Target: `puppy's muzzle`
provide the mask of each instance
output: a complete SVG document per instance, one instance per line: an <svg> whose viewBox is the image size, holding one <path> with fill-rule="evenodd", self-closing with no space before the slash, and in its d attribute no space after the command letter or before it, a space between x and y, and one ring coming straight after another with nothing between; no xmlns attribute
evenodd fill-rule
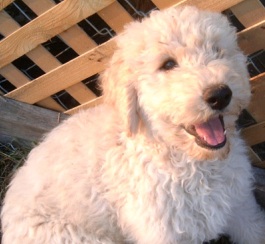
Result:
<svg viewBox="0 0 265 244"><path fill-rule="evenodd" d="M220 149L226 145L227 140L225 126L223 116L219 115L220 116L209 117L208 120L197 123L184 127L187 133L195 137L195 142L201 147L211 150L216 150ZM232 91L227 85L223 84L217 84L219 85L214 85L207 88L203 91L203 99L210 108L216 111L221 111L225 109L229 104L231 100L232 96Z"/></svg>
<svg viewBox="0 0 265 244"><path fill-rule="evenodd" d="M206 88L203 93L203 98L206 103L214 110L222 110L229 105L230 102L232 97L232 92L230 88L227 85L223 84L218 84L220 85L216 85Z"/></svg>

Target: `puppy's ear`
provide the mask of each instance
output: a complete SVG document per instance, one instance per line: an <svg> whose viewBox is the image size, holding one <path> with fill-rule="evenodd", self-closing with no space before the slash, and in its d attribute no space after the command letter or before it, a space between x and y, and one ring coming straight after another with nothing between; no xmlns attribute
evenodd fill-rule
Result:
<svg viewBox="0 0 265 244"><path fill-rule="evenodd" d="M101 74L101 86L103 90L103 94L104 102L114 107L117 111L121 120L122 124L124 125L128 135L130 136L137 133L139 121L139 116L137 112L138 103L137 98L137 93L135 88L135 84L133 78L133 72L130 67L126 64L122 58L121 50L115 52L112 58L108 68Z"/></svg>

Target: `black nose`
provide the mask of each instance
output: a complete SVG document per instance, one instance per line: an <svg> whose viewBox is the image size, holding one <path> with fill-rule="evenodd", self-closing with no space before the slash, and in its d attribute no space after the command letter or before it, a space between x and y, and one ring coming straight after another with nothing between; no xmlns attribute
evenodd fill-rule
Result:
<svg viewBox="0 0 265 244"><path fill-rule="evenodd" d="M206 89L205 90L203 93L203 98L204 100L212 109L217 110L221 110L228 106L229 102L230 103L232 96L232 92L230 88L227 85L221 84L219 85L212 86Z"/></svg>

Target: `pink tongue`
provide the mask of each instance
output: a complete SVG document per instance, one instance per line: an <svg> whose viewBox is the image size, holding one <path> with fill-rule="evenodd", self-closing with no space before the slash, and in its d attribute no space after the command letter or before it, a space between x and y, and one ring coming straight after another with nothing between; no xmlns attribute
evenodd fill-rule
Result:
<svg viewBox="0 0 265 244"><path fill-rule="evenodd" d="M219 144L223 142L225 139L224 130L220 120L219 117L217 117L212 119L211 119L206 122L199 124L195 125L195 127L197 134L209 144L214 146Z"/></svg>

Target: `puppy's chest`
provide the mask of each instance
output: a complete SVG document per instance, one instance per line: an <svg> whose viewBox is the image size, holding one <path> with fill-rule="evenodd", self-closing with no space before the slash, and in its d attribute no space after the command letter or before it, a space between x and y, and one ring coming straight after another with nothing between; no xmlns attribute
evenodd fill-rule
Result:
<svg viewBox="0 0 265 244"><path fill-rule="evenodd" d="M233 199L233 190L230 185L229 177L225 177L221 172L212 172L210 171L206 172L198 170L185 177L183 175L177 180L172 179L170 184L168 184L168 189L164 191L167 199L166 205L171 207L172 214L170 216L171 220L170 221L178 226L180 230L186 231L190 228L196 228L203 233L206 230L214 235L217 225L219 230L225 225ZM192 219L192 225L187 225L190 221ZM209 236L211 239L211 234Z"/></svg>
<svg viewBox="0 0 265 244"><path fill-rule="evenodd" d="M172 193L168 196L175 200L178 197L176 196L183 197L183 201L185 201L188 206L190 202L193 208L197 207L199 208L205 205L222 205L219 196L224 198L223 201L229 201L230 197L232 197L232 192L233 190L231 178L223 169L199 169L193 165L179 173L179 172L171 177L170 192Z"/></svg>

